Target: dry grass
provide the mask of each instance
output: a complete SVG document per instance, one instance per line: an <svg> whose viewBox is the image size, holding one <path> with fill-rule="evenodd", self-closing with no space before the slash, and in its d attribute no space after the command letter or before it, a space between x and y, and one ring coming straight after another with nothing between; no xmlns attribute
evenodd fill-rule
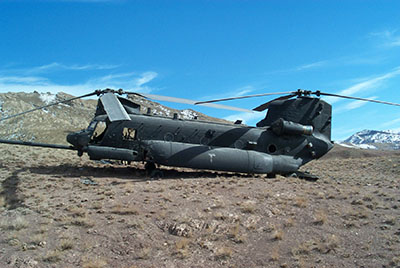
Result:
<svg viewBox="0 0 400 268"><path fill-rule="evenodd" d="M306 198L302 197L297 197L296 196L294 205L297 207L301 208L305 208L307 206L307 202L308 203Z"/></svg>
<svg viewBox="0 0 400 268"><path fill-rule="evenodd" d="M139 209L136 205L132 204L124 205L120 204L116 204L111 211L111 213L121 215L139 215Z"/></svg>
<svg viewBox="0 0 400 268"><path fill-rule="evenodd" d="M313 223L317 225L321 225L325 224L327 220L327 216L325 212L321 210L320 210L316 212L314 216Z"/></svg>
<svg viewBox="0 0 400 268"><path fill-rule="evenodd" d="M215 258L218 260L223 259L227 259L231 257L232 257L233 251L233 249L229 247L225 246L221 247L219 247L215 252Z"/></svg>
<svg viewBox="0 0 400 268"><path fill-rule="evenodd" d="M254 213L256 210L256 203L253 201L245 201L240 204L240 208L241 212L246 213Z"/></svg>
<svg viewBox="0 0 400 268"><path fill-rule="evenodd" d="M83 261L82 262L82 268L103 268L107 267L108 264L104 259L100 258L93 258L85 257Z"/></svg>
<svg viewBox="0 0 400 268"><path fill-rule="evenodd" d="M64 251L67 250L73 249L75 244L75 243L73 239L69 239L65 238L67 239L62 239L60 242L60 249Z"/></svg>
<svg viewBox="0 0 400 268"><path fill-rule="evenodd" d="M229 228L228 234L228 238L232 239L235 243L244 243L246 239L246 235L240 232L240 224L238 221L236 224Z"/></svg>
<svg viewBox="0 0 400 268"><path fill-rule="evenodd" d="M284 231L281 229L276 229L272 234L272 240L282 240L284 235Z"/></svg>
<svg viewBox="0 0 400 268"><path fill-rule="evenodd" d="M61 253L59 250L52 250L43 257L43 261L45 262L52 263L56 263L60 261L61 259L62 254Z"/></svg>
<svg viewBox="0 0 400 268"><path fill-rule="evenodd" d="M191 242L189 239L184 237L184 238L179 239L175 244L175 255L176 253L179 257L180 258L186 258L188 257L190 252L189 250L189 246Z"/></svg>

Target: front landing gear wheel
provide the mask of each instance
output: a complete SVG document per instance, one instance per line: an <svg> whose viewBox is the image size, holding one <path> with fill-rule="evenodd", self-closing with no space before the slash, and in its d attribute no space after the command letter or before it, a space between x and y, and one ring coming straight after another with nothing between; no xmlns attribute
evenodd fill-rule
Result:
<svg viewBox="0 0 400 268"><path fill-rule="evenodd" d="M155 170L156 168L156 166L154 162L146 162L145 167L146 171L150 173L151 172Z"/></svg>
<svg viewBox="0 0 400 268"><path fill-rule="evenodd" d="M147 162L145 165L146 172L147 176L150 176L151 180L156 179L161 179L164 175L162 171L158 169L157 168L155 163L153 162Z"/></svg>

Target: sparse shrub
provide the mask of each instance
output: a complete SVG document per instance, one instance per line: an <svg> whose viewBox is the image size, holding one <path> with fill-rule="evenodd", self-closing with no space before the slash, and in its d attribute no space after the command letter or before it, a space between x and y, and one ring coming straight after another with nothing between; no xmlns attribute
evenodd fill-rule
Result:
<svg viewBox="0 0 400 268"><path fill-rule="evenodd" d="M327 217L324 211L320 210L319 212L318 210L314 216L313 223L316 225L322 225L327 221Z"/></svg>
<svg viewBox="0 0 400 268"><path fill-rule="evenodd" d="M279 260L280 258L279 249L276 247L274 247L271 252L270 260L275 262Z"/></svg>
<svg viewBox="0 0 400 268"><path fill-rule="evenodd" d="M228 234L228 238L232 239L234 242L238 243L242 243L244 242L246 238L245 235L241 234L240 231L240 226L239 222L234 225L234 226L230 228Z"/></svg>
<svg viewBox="0 0 400 268"><path fill-rule="evenodd" d="M44 257L43 256L43 261L45 262L54 263L59 262L61 259L61 255L60 251L56 250L54 250L50 252Z"/></svg>
<svg viewBox="0 0 400 268"><path fill-rule="evenodd" d="M71 239L62 239L60 243L60 246L61 250L65 251L66 250L72 249L74 246L74 241Z"/></svg>
<svg viewBox="0 0 400 268"><path fill-rule="evenodd" d="M215 253L215 257L217 260L222 259L227 259L231 257L233 252L233 250L229 247L224 246L217 249Z"/></svg>
<svg viewBox="0 0 400 268"><path fill-rule="evenodd" d="M334 250L338 247L339 243L339 240L337 236L335 235L330 235L330 236L326 238L318 244L318 248L317 248L320 253L326 254Z"/></svg>
<svg viewBox="0 0 400 268"><path fill-rule="evenodd" d="M89 228L94 226L95 224L93 222L86 218L78 218L76 219L71 221L71 225L79 226Z"/></svg>
<svg viewBox="0 0 400 268"><path fill-rule="evenodd" d="M283 238L284 232L280 229L278 229L274 231L272 235L272 239L275 240L282 240Z"/></svg>
<svg viewBox="0 0 400 268"><path fill-rule="evenodd" d="M292 227L294 224L294 219L292 218L287 219L284 223L284 227Z"/></svg>
<svg viewBox="0 0 400 268"><path fill-rule="evenodd" d="M111 213L121 215L137 215L139 214L139 210L138 209L135 205L131 204L127 206L123 206L119 204L112 209Z"/></svg>
<svg viewBox="0 0 400 268"><path fill-rule="evenodd" d="M303 197L296 197L295 202L294 206L295 205L297 207L301 208L305 208L307 205L307 200Z"/></svg>
<svg viewBox="0 0 400 268"><path fill-rule="evenodd" d="M243 213L254 213L256 209L256 206L254 201L247 201L245 202L244 202L240 204L240 208Z"/></svg>
<svg viewBox="0 0 400 268"><path fill-rule="evenodd" d="M103 268L107 267L107 262L103 259L98 258L94 259L89 259L89 258L82 262L82 268Z"/></svg>
<svg viewBox="0 0 400 268"><path fill-rule="evenodd" d="M152 247L144 246L146 247L142 247L140 251L138 252L137 257L139 259L148 259L150 258L151 248Z"/></svg>
<svg viewBox="0 0 400 268"><path fill-rule="evenodd" d="M72 207L74 208L70 208L69 210L71 213L73 217L85 217L87 213L87 211L85 209L77 207Z"/></svg>
<svg viewBox="0 0 400 268"><path fill-rule="evenodd" d="M29 224L26 219L20 216L17 216L14 220L7 224L6 220L5 222L4 220L1 224L2 229L16 230L17 231L27 228Z"/></svg>
<svg viewBox="0 0 400 268"><path fill-rule="evenodd" d="M180 238L175 244L175 254L177 254L180 258L184 258L188 257L189 253L189 248L190 240L187 238Z"/></svg>

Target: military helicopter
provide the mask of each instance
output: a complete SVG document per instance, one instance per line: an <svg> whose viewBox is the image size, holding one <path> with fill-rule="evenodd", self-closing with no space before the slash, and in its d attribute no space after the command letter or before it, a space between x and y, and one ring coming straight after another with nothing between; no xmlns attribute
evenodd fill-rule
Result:
<svg viewBox="0 0 400 268"><path fill-rule="evenodd" d="M2 121L55 105L86 97L97 95L99 99L94 117L86 129L68 134L66 138L70 146L9 140L0 140L0 143L45 147L58 149L75 150L80 157L86 152L92 161L106 159L119 160L129 163L133 161L143 161L147 170L154 171L159 165L254 174L266 174L273 178L276 174L289 175L294 174L301 178L316 180L315 176L297 170L303 165L326 154L333 146L331 135L332 107L319 96L328 96L400 106L400 104L369 99L306 90L252 95L198 102L178 98L109 89L93 91L88 94L53 103L14 115L0 119ZM155 99L209 106L217 108L244 110L236 107L215 104L216 102L273 95L284 95L255 107L252 111L261 112L268 109L266 116L254 127L243 125L239 122L228 124L195 120L181 120L175 114L172 118L153 115L149 111L143 115L140 111L140 105L120 95L133 95Z"/></svg>

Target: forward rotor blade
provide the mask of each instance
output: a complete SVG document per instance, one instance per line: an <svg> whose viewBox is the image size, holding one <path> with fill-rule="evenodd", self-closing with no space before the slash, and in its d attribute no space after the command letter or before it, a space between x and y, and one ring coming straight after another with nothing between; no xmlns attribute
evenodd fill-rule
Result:
<svg viewBox="0 0 400 268"><path fill-rule="evenodd" d="M72 101L78 99L91 96L100 94L100 91L94 91L94 92L87 94L81 96L75 97L61 101L53 103L43 106L39 107L26 111L16 114L6 117L0 119L0 122L5 120L9 119L26 114L32 112L49 107L64 103Z"/></svg>
<svg viewBox="0 0 400 268"><path fill-rule="evenodd" d="M269 107L269 105L276 101L281 100L289 99L295 96L297 96L297 94L289 94L291 95L287 95L276 98L261 105L253 109L254 111L258 111L261 112L265 110Z"/></svg>
<svg viewBox="0 0 400 268"><path fill-rule="evenodd" d="M128 114L116 96L112 93L107 93L100 97L100 101L101 101L110 121L112 122L115 121L127 121L131 120Z"/></svg>
<svg viewBox="0 0 400 268"><path fill-rule="evenodd" d="M250 95L234 97L218 99L197 102L195 103L196 105L201 104L217 102L224 101L232 100L249 98L266 96L273 95L280 95L293 93L295 93L291 91L289 92L281 92L267 93Z"/></svg>
<svg viewBox="0 0 400 268"><path fill-rule="evenodd" d="M399 106L400 106L400 104L396 103L389 102L376 100L363 98L348 96L335 94L327 93L317 92L319 91L315 92L312 94L327 96L337 97L342 98L350 99L364 101L377 103L390 105Z"/></svg>
<svg viewBox="0 0 400 268"><path fill-rule="evenodd" d="M159 95L143 93L137 94L139 93L129 92L124 92L128 94L132 94L144 97L150 99L161 101L180 103L192 105L196 105L197 101L188 99L172 97ZM206 104L200 104L201 106L205 106L220 109L231 110L243 112L248 112L252 113L253 111L246 109L231 106L216 104L208 103L204 103Z"/></svg>

